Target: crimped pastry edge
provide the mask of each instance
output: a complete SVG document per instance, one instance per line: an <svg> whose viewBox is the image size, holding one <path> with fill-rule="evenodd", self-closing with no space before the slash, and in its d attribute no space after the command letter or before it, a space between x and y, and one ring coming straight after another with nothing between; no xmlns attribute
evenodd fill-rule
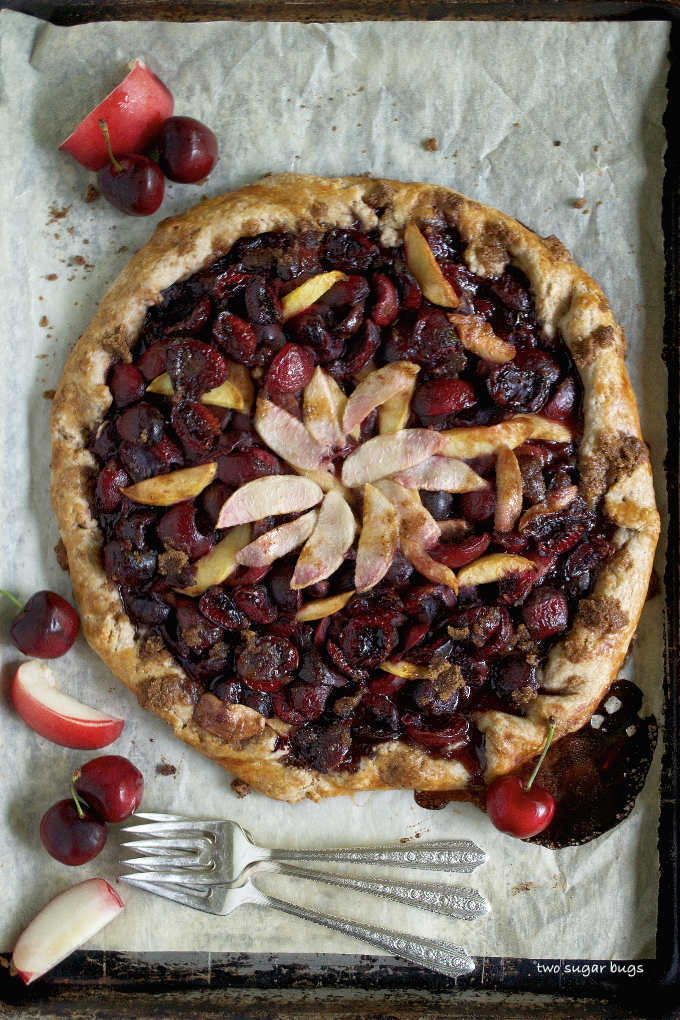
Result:
<svg viewBox="0 0 680 1020"><path fill-rule="evenodd" d="M478 275L498 276L509 262L523 270L530 282L538 319L549 337L559 332L572 352L584 386L584 432L578 452L585 496L591 502L603 495L608 515L617 523L615 556L600 572L594 590L566 636L552 648L542 677L543 693L529 704L523 717L495 711L479 713L475 721L486 736L487 782L535 756L544 742L550 717L556 720L558 738L585 725L621 666L644 604L659 530L650 465L642 441L636 403L624 364L625 339L602 292L555 237L541 238L511 217L441 186L357 177L328 179L306 175L280 174L195 206L182 215L161 222L149 242L136 253L108 291L95 316L68 358L53 404L51 423L53 452L51 492L87 640L106 664L137 696L142 705L165 719L180 738L262 793L291 802L375 789L464 790L471 778L459 762L432 758L424 749L399 741L378 746L374 755L363 758L357 772L322 773L284 764L274 746L281 721L271 719L259 736L232 744L205 731L192 719L193 704L185 689L185 675L167 650L150 649L143 633L136 632L101 564L102 535L90 509L97 464L86 448L89 433L101 422L112 401L105 379L112 361L129 359L147 309L167 286L190 275L229 250L237 238L275 229L298 231L335 226L378 228L385 244L397 244L409 219L422 224L443 218L457 227L466 244L465 261ZM637 442L640 456L634 464L620 452Z"/></svg>

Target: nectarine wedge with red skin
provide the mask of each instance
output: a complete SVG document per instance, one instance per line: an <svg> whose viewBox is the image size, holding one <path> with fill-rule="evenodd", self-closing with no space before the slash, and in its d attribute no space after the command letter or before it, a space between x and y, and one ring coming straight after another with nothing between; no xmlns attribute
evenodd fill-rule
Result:
<svg viewBox="0 0 680 1020"><path fill-rule="evenodd" d="M103 878L93 878L67 889L46 904L19 936L12 955L12 965L25 984L29 985L55 966L90 939L115 918L124 908L124 904L116 892Z"/></svg>
<svg viewBox="0 0 680 1020"><path fill-rule="evenodd" d="M174 104L173 96L163 83L144 63L141 59L137 59L133 68L117 87L85 117L59 148L70 153L86 169L98 171L109 162L106 144L99 125L99 120L105 120L109 127L114 155L141 152L151 144L158 134L164 122L172 115Z"/></svg>
<svg viewBox="0 0 680 1020"><path fill-rule="evenodd" d="M41 736L62 746L78 749L94 749L103 748L118 738L124 726L124 720L110 716L80 702L58 689L54 675L49 667L35 659L21 663L14 676L11 691L12 700L18 713L29 726Z"/></svg>

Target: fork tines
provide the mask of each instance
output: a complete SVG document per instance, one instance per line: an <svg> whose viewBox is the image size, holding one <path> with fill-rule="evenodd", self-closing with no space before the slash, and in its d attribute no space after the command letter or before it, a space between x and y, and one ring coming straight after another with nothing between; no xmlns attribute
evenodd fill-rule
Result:
<svg viewBox="0 0 680 1020"><path fill-rule="evenodd" d="M137 813L135 819L148 819L148 823L124 827L122 831L138 838L122 843L122 847L134 849L144 856L120 861L124 865L140 871L150 871L158 867L196 868L205 869L212 867L215 844L214 836L209 828L213 823L207 820L190 820L174 815Z"/></svg>

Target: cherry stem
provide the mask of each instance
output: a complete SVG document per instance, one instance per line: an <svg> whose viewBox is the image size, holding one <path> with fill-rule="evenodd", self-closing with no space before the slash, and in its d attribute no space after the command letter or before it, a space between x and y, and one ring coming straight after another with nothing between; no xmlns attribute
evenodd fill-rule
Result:
<svg viewBox="0 0 680 1020"><path fill-rule="evenodd" d="M116 159L113 153L108 126L105 120L101 119L99 121L99 126L103 133L108 151L110 161L116 173L120 173L123 172L123 166Z"/></svg>
<svg viewBox="0 0 680 1020"><path fill-rule="evenodd" d="M70 786L70 791L76 806L78 816L81 820L85 817L81 802L75 790L74 784L80 774L80 770L77 770L73 775Z"/></svg>
<svg viewBox="0 0 680 1020"><path fill-rule="evenodd" d="M15 597L10 593L0 588L0 594L8 599L16 605L20 610L24 610L24 605Z"/></svg>
<svg viewBox="0 0 680 1020"><path fill-rule="evenodd" d="M529 791L535 779L544 760L552 741L556 726L555 720L551 718L549 721L549 728L545 743L541 754L527 782L524 787L525 792Z"/></svg>

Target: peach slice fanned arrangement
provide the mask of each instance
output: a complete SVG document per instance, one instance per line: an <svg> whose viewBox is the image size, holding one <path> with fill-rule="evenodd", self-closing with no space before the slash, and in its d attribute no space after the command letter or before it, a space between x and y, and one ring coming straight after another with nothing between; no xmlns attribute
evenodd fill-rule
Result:
<svg viewBox="0 0 680 1020"><path fill-rule="evenodd" d="M221 506L215 525L220 529L300 514L239 547L229 561L231 574L238 564L264 568L303 544L291 585L300 590L326 580L343 562L358 529L361 534L356 556L361 576L356 590L367 591L385 577L399 546L392 538L399 512L402 516L401 550L427 579L458 589L455 577L443 563L438 567L426 551L441 534L436 523L422 505L416 490L453 494L489 490L489 483L461 458L442 455L457 437L454 432L404 427L410 413L407 400L401 426L361 441L351 437L371 414L399 396L411 395L420 366L403 360L366 372L347 398L335 379L319 365L300 395L302 420L264 394L258 397L253 426L267 447L300 473L263 475L238 485ZM522 504L522 480L516 456L501 442L551 428L513 418L504 425L460 430L459 447L464 454L465 433L471 433L471 442L496 451L496 530L509 531L519 516ZM218 474L217 461L148 478L121 490L130 501L165 507L198 496ZM364 502L369 489L368 529L358 526L346 497L356 506ZM222 570L205 573L210 583L200 582L183 590L195 595L229 576ZM320 469L342 485L321 487L310 473ZM170 385L147 386L147 393L170 397L174 394ZM201 575L205 564L215 560L215 549L196 565ZM391 479L381 490L369 484ZM250 377L241 387L252 394ZM311 285L307 294L314 295L320 289ZM572 434L563 425L560 436ZM305 513L318 507L318 514Z"/></svg>
<svg viewBox="0 0 680 1020"><path fill-rule="evenodd" d="M579 496L575 451L580 431L580 382L567 348L542 334L526 279L514 268L489 281L465 268L455 228L411 223L397 248L383 248L376 236L349 227L298 235L279 231L241 238L220 260L172 287L149 309L129 366L113 366L108 380L114 405L90 445L100 469L95 508L104 534L104 565L135 625L155 631L205 698L195 711L211 733L226 725L214 704L237 705L274 722L284 762L326 772L354 768L360 757L387 741L404 741L436 757L460 761L472 777L481 775L476 713L489 708L520 716L539 693L540 666L613 549L610 526Z"/></svg>

